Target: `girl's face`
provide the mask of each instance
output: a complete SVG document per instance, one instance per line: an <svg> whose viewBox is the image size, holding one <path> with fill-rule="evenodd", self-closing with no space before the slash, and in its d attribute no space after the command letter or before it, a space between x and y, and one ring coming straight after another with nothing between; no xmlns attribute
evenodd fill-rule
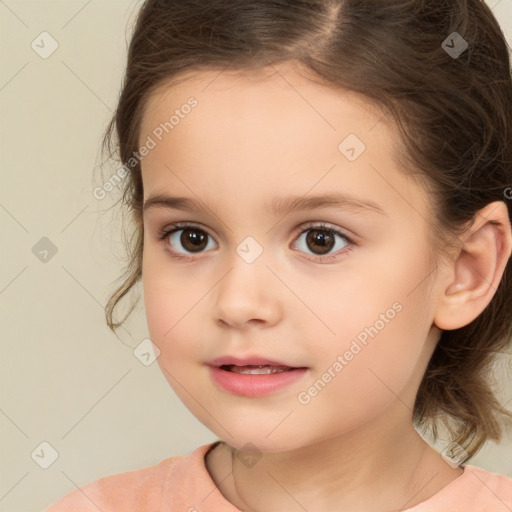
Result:
<svg viewBox="0 0 512 512"><path fill-rule="evenodd" d="M140 146L146 145L142 166L145 208L144 214L143 290L150 337L161 353L158 362L172 388L195 416L219 437L239 449L249 442L262 451L287 451L384 422L410 422L415 395L440 332L433 324L437 296L441 291L428 240L432 217L426 191L399 172L391 153L398 136L379 114L357 94L330 89L304 77L288 64L281 64L264 75L206 71L190 74L187 80L153 93L146 107L141 125ZM237 357L240 365L270 361L299 369L267 375L243 375L210 366L216 358ZM186 198L183 202L153 200L158 196ZM326 196L338 196L337 203L313 198Z"/></svg>

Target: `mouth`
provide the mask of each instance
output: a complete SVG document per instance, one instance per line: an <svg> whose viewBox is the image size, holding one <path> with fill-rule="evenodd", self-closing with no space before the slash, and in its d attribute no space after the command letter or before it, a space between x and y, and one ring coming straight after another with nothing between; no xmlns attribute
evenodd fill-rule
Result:
<svg viewBox="0 0 512 512"><path fill-rule="evenodd" d="M240 358L232 356L226 356L208 362L213 380L220 388L231 393L248 397L254 397L272 394L301 380L307 373L310 368L299 366L293 366L282 362L274 361L259 357Z"/></svg>
<svg viewBox="0 0 512 512"><path fill-rule="evenodd" d="M277 366L269 365L246 365L242 366L232 365L221 365L219 368L226 371L239 374L254 375L265 375L285 372L294 370L299 368L290 367L281 365Z"/></svg>
<svg viewBox="0 0 512 512"><path fill-rule="evenodd" d="M272 360L259 356L238 357L229 355L217 358L207 363L210 366L234 373L245 374L269 374L278 373L286 371L291 371L297 369L305 369L305 367L291 365L283 362Z"/></svg>

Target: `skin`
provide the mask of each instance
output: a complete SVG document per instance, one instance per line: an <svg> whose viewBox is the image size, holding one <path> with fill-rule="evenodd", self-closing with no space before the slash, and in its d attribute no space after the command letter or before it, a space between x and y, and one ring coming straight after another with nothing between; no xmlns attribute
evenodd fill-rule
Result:
<svg viewBox="0 0 512 512"><path fill-rule="evenodd" d="M392 153L397 136L392 125L361 96L321 85L290 62L252 73L205 71L190 73L179 84L163 86L148 99L141 124L140 144L192 95L199 103L142 161L144 200L157 192L198 199L211 209L207 214L155 207L144 211L143 289L150 338L161 352L158 362L168 382L191 412L224 442L208 454L205 465L221 493L239 509L248 512L272 511L403 510L429 498L462 474L462 469L450 467L418 434L412 425L412 411L419 384L442 329L455 329L472 321L490 303L512 248L507 209L501 201L487 206L457 250L436 267L430 256L429 231L433 222L428 193L399 170ZM213 384L206 362L227 354L240 356L257 355L309 369L301 380L269 396L253 398L232 395ZM386 214L327 207L275 216L261 205L277 196L318 194L334 190L377 202ZM397 301L403 309L306 405L296 398L322 376L364 328L374 324ZM339 257L323 263L317 245L307 245L302 227L308 222L324 222L352 236L353 244L338 238L330 253ZM190 253L177 236L161 240L157 232L177 222L191 222L210 235L201 253ZM338 145L351 132L364 142L366 149L353 163L338 151ZM236 247L249 235L264 249L261 255L250 265L236 253ZM242 463L252 449L260 456L255 465ZM187 262L172 257L169 249L191 256Z"/></svg>

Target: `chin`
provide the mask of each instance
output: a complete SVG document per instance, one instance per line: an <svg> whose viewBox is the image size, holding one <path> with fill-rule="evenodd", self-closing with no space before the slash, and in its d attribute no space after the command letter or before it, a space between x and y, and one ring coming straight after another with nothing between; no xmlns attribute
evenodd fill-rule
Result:
<svg viewBox="0 0 512 512"><path fill-rule="evenodd" d="M276 453L294 451L310 444L314 444L317 440L310 438L304 438L298 439L290 432L283 431L278 433L273 433L269 436L267 435L273 428L263 429L260 425L253 428L235 428L231 425L224 423L223 424L230 433L231 436L216 425L205 424L205 426L224 442L235 449L246 452ZM295 433L298 427L294 427Z"/></svg>

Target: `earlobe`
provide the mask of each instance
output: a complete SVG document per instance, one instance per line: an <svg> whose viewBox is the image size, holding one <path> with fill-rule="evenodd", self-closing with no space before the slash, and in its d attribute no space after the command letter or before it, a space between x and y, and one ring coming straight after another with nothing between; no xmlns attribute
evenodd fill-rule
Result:
<svg viewBox="0 0 512 512"><path fill-rule="evenodd" d="M487 306L491 301L499 285L512 251L512 232L506 204L502 201L495 201L477 212L474 223L470 227L460 238L461 247L448 269L447 277L441 284L441 292L434 318L434 324L439 328L445 330L451 330L463 327L473 321Z"/></svg>

